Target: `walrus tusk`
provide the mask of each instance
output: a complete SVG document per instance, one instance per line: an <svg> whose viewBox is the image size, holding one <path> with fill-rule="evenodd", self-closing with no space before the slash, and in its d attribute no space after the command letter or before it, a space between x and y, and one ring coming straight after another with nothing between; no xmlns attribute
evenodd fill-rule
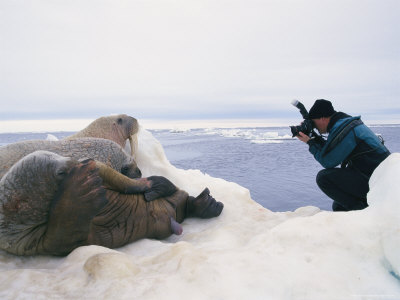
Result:
<svg viewBox="0 0 400 300"><path fill-rule="evenodd" d="M136 160L136 155L138 147L138 145L137 134L133 135L128 137L130 138L128 138L130 143L131 152L131 156Z"/></svg>
<svg viewBox="0 0 400 300"><path fill-rule="evenodd" d="M128 137L129 141L131 150L131 156L135 155L134 154L134 150L133 147L134 145L132 136L130 136Z"/></svg>
<svg viewBox="0 0 400 300"><path fill-rule="evenodd" d="M118 172L112 168L101 162L96 161L96 166L99 170L99 174L103 181L103 185L107 188L117 191L121 193L129 194L138 193L142 193L146 191L150 188L150 182L146 178L136 179L132 179Z"/></svg>

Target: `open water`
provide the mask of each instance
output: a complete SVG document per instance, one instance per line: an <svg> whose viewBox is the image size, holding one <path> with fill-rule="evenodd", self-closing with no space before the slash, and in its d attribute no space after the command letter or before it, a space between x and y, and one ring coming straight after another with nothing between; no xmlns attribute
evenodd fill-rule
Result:
<svg viewBox="0 0 400 300"><path fill-rule="evenodd" d="M300 207L310 205L326 210L330 210L332 201L320 191L315 182L315 176L322 167L314 159L308 151L307 145L292 137L288 127L264 127L262 128L245 128L225 129L221 128L207 129L175 130L151 130L154 137L160 141L170 162L177 167L183 169L198 169L212 176L234 182L249 189L253 200L273 211L292 211ZM386 146L393 152L400 152L400 125L370 126L374 132L383 136ZM22 140L39 139L46 139L49 132L42 133L6 133L0 134L0 146ZM74 132L54 132L50 133L60 139Z"/></svg>

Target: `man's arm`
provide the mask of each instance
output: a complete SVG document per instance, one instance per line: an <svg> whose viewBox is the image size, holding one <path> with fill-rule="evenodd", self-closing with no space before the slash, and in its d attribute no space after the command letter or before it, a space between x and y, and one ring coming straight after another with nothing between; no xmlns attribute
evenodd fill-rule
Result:
<svg viewBox="0 0 400 300"><path fill-rule="evenodd" d="M327 154L323 151L325 151L324 147L325 143L321 143L317 138L312 139L303 133L301 131L298 136L296 136L299 140L309 145L309 151L320 164L325 168L331 168L336 166L339 164L352 152L356 145L355 137L354 134L349 134L331 151Z"/></svg>

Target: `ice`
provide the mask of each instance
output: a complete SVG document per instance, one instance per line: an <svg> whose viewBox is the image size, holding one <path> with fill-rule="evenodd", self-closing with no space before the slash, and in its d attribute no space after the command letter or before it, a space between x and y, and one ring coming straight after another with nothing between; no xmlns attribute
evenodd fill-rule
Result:
<svg viewBox="0 0 400 300"><path fill-rule="evenodd" d="M46 140L51 141L58 141L59 140L55 135L51 134L47 134Z"/></svg>
<svg viewBox="0 0 400 300"><path fill-rule="evenodd" d="M139 148L137 159L144 176L156 174L165 176L192 195L196 195L207 186L215 198L225 204L224 212L218 218L206 220L188 219L183 222L183 234L160 241L145 239L114 250L96 246L80 247L64 258L50 257L18 257L0 252L0 298L37 298L138 299L400 299L400 219L400 154L394 153L378 167L371 179L368 200L371 206L362 211L336 212L321 211L315 207L303 207L291 212L272 212L253 201L248 190L234 183L212 177L197 170L179 170L169 163L161 145L148 130L141 128L138 134Z"/></svg>
<svg viewBox="0 0 400 300"><path fill-rule="evenodd" d="M256 144L277 143L281 143L286 140L292 140L293 138L289 135L285 134L280 136L279 133L274 131L269 131L265 132L256 130L258 129L228 128L209 128L196 134L199 135L205 134L208 135L218 135L227 138L242 138L246 140L250 140L250 142Z"/></svg>

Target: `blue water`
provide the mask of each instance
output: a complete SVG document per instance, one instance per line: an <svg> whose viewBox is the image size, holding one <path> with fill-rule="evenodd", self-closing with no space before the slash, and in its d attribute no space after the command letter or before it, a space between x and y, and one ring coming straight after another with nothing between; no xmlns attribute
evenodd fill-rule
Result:
<svg viewBox="0 0 400 300"><path fill-rule="evenodd" d="M290 138L290 129L285 127L271 127L267 128L210 129L195 129L187 131L153 130L153 134L161 143L170 162L178 168L187 169L198 169L207 174L237 183L249 189L253 200L273 211L287 211L294 210L302 206L313 205L325 210L330 210L332 201L320 191L315 182L315 176L322 167L317 163L309 152L307 145L295 139ZM394 126L370 126L373 131L382 135L388 148L393 152L400 152L400 125ZM0 134L0 146L17 141L33 139L46 139L47 133L22 133L20 134ZM72 132L51 133L60 139L73 133Z"/></svg>

